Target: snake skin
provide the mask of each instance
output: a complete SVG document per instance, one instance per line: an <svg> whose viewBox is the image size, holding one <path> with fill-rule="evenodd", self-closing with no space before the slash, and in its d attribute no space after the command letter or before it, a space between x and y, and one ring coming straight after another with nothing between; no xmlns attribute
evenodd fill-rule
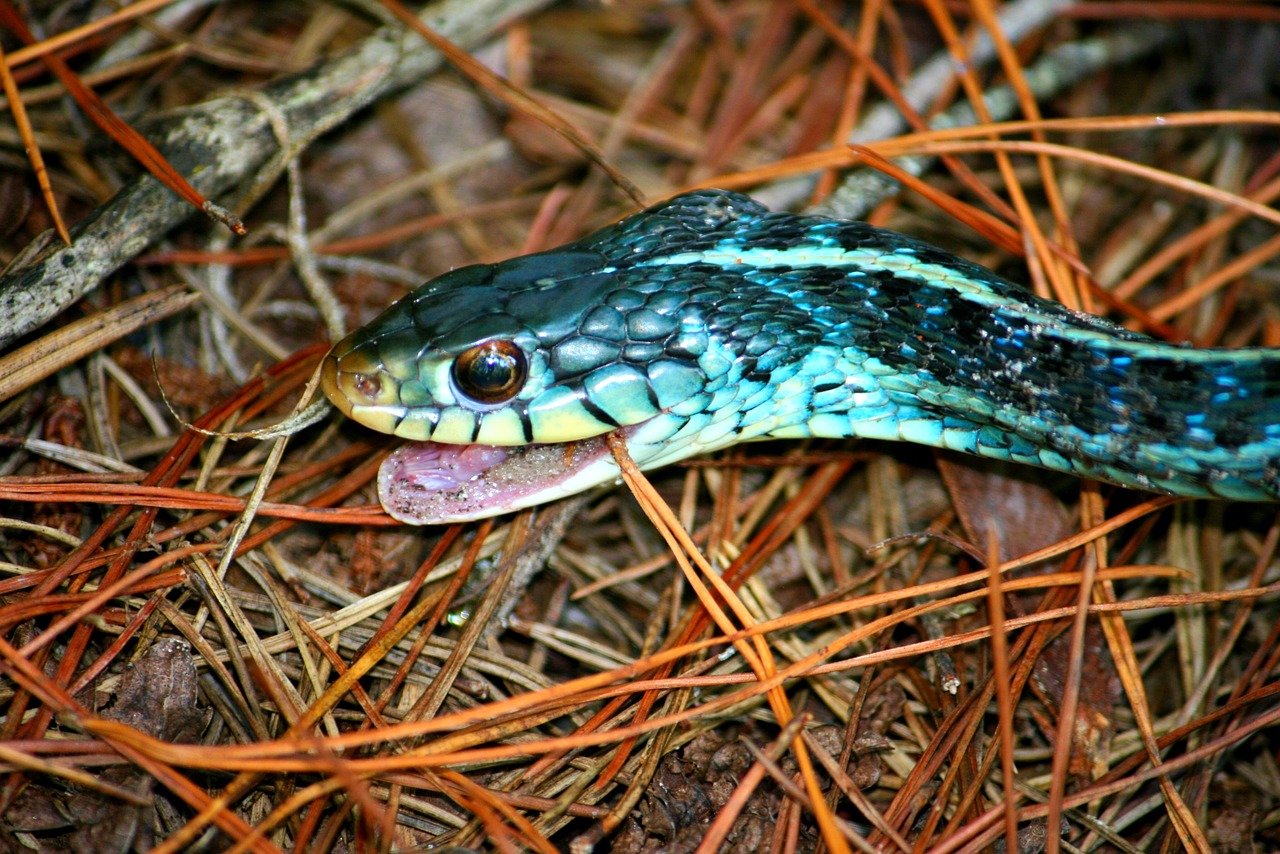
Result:
<svg viewBox="0 0 1280 854"><path fill-rule="evenodd" d="M771 212L746 196L711 190L683 194L561 248L496 264L462 268L430 282L337 345L326 360L322 387L342 410L363 424L413 440L495 446L576 442L623 427L634 459L645 469L744 440L771 437L852 437L910 441L1178 495L1254 500L1280 499L1280 350L1199 350L1160 342L1036 296L982 268L915 239L860 223ZM470 404L459 397L448 372L455 356L480 341L513 341L528 358L529 377L515 399L493 407ZM474 507L457 518L490 514ZM435 521L405 511L407 521ZM608 467L598 482L617 477Z"/></svg>

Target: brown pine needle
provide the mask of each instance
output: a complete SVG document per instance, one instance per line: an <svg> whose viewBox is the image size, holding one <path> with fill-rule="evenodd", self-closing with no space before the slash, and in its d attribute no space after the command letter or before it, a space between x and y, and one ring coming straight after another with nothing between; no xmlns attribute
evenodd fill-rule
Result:
<svg viewBox="0 0 1280 854"><path fill-rule="evenodd" d="M575 146L604 171L638 206L645 206L647 202L645 195L626 175L609 162L603 151L561 116L489 69L469 54L427 26L405 6L396 0L381 0L382 4L393 14L447 58L458 71L512 107L525 113L540 121Z"/></svg>
<svg viewBox="0 0 1280 854"><path fill-rule="evenodd" d="M65 244L70 245L72 241L54 196L46 166L27 113L3 49L0 47L0 79L29 161L57 231Z"/></svg>
<svg viewBox="0 0 1280 854"><path fill-rule="evenodd" d="M150 323L169 316L194 304L201 296L178 285L141 295L97 314L72 323L0 358L0 401L5 400L56 371Z"/></svg>
<svg viewBox="0 0 1280 854"><path fill-rule="evenodd" d="M248 231L239 219L224 208L211 202L193 188L156 148L127 123L120 119L100 97L82 81L76 73L57 54L51 53L41 57L42 62L54 73L91 120L142 163L155 177L195 207L230 228L233 233L242 236ZM0 0L0 23L8 27L26 44L34 44L37 40L20 15L7 0ZM9 94L11 103L16 101L15 95Z"/></svg>

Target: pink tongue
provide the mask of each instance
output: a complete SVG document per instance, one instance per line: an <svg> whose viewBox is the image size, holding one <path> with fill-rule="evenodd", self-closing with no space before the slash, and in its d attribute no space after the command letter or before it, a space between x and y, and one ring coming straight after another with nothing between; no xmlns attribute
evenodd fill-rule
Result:
<svg viewBox="0 0 1280 854"><path fill-rule="evenodd" d="M431 524L482 518L538 503L561 495L556 486L609 452L603 436L580 441L561 445L534 445L507 448L479 445L448 445L431 442L410 443L396 450L382 462L378 477L379 499L387 513L407 524Z"/></svg>
<svg viewBox="0 0 1280 854"><path fill-rule="evenodd" d="M500 447L480 445L448 445L432 442L410 444L395 452L384 464L384 468L395 467L395 473L390 475L394 480L427 492L445 491L456 489L505 460L509 454Z"/></svg>

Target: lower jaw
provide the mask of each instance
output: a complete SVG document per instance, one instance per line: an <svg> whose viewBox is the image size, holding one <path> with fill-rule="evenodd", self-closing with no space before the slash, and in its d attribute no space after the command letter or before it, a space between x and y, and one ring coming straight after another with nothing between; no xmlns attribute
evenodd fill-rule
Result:
<svg viewBox="0 0 1280 854"><path fill-rule="evenodd" d="M387 513L401 522L414 525L454 523L484 518L531 506L616 481L620 472L609 450L607 434L571 443L500 448L489 446L461 446L427 442L407 444L393 452L381 465L378 477L379 500ZM633 428L624 428L616 432L624 436Z"/></svg>
<svg viewBox="0 0 1280 854"><path fill-rule="evenodd" d="M735 429L712 430L714 438L708 439L685 418L664 412L656 417L594 437L567 443L504 447L444 444L429 442L410 443L396 450L383 462L378 475L379 499L387 513L403 523L415 525L452 523L485 518L548 502L599 486L619 482L622 474L609 446L610 436L623 440L637 469L648 470L732 445L744 438L737 428L737 417L730 413Z"/></svg>

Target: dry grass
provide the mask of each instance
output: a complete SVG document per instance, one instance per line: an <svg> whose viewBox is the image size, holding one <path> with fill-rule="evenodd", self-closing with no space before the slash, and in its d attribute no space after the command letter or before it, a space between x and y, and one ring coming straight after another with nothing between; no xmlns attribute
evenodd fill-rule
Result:
<svg viewBox="0 0 1280 854"><path fill-rule="evenodd" d="M877 444L758 445L575 501L482 524L410 530L370 506L384 439L332 417L285 441L230 441L208 432L254 429L288 417L333 332L363 322L412 285L456 266L558 245L659 197L696 185L740 188L799 209L880 169L908 182L903 194L859 188L860 215L944 245L1065 301L1195 345L1280 345L1276 312L1280 15L1263 3L1060 3L985 59L933 62L1009 11L985 1L611 3L516 7L497 38L458 37L482 61L388 93L380 76L326 78L336 56L366 47L395 5L149 1L108 14L76 3L35 19L0 0L9 90L22 92L30 128L4 130L0 182L1 292L8 350L0 359L0 838L5 850L410 850L451 844L479 850L985 850L1270 850L1279 847L1277 517L1273 507L1174 501ZM122 195L144 168L85 118L104 107L148 136L205 197L245 222L248 234ZM231 131L174 144L172 108L204 103L217 91L246 116ZM929 119L1001 86L1006 104L930 131ZM275 97L305 78L326 94L309 113ZM72 103L79 80L93 87L99 106ZM61 219L70 227L71 250L46 233ZM46 39L25 47L18 24Z"/></svg>

